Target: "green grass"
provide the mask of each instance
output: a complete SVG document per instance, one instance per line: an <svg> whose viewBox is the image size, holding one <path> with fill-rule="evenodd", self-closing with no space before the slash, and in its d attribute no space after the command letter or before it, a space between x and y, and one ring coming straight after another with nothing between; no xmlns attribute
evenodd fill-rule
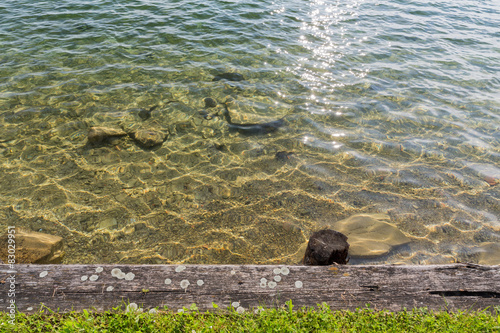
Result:
<svg viewBox="0 0 500 333"><path fill-rule="evenodd" d="M174 313L167 311L160 311L154 314L147 313L115 311L100 313L94 313L86 311L61 314L45 309L36 314L28 315L16 313L15 325L8 324L7 313L0 312L0 332L165 332L321 332L461 332L500 332L500 307L492 312L434 312L423 309L398 312L376 311L368 308L355 311L331 311L328 306L322 305L315 309L292 310L292 304L288 303L287 309L270 309L240 314L233 310L216 313L202 313L186 309L186 313Z"/></svg>

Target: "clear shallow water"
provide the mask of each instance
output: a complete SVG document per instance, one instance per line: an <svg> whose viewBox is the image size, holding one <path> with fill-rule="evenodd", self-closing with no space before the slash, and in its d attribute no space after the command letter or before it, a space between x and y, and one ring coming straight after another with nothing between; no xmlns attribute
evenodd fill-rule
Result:
<svg viewBox="0 0 500 333"><path fill-rule="evenodd" d="M68 262L189 263L295 263L311 232L357 213L387 213L394 224L411 239L411 244L366 262L443 263L453 261L480 261L481 245L500 242L500 78L500 11L493 1L428 2L412 1L248 1L78 1L38 2L18 1L0 5L0 222L64 236ZM219 101L232 100L229 106L234 122L262 122L284 117L286 126L271 134L248 136L230 132L223 118L204 119L199 113L209 95ZM159 148L144 150L127 137L101 146L87 145L86 138L90 126L168 131L168 140ZM246 77L245 82L212 81L215 74L237 71ZM160 105L145 122L138 115L139 109ZM277 151L293 153L286 159L275 158Z"/></svg>

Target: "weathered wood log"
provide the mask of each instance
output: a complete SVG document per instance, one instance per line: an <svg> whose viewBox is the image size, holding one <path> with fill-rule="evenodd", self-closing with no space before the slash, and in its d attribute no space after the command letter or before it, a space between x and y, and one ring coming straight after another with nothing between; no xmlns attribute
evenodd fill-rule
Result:
<svg viewBox="0 0 500 333"><path fill-rule="evenodd" d="M347 264L347 260L349 245L347 241L348 237L339 232L329 229L325 229L316 232L311 235L305 253L303 260L303 264L308 265L331 265L335 263L338 264Z"/></svg>
<svg viewBox="0 0 500 333"><path fill-rule="evenodd" d="M51 309L66 312L72 310L94 309L98 311L109 310L128 302L135 303L146 310L154 307L167 308L174 311L194 305L201 311L214 310L213 302L221 309L231 306L247 311L259 306L270 307L281 306L291 299L296 309L302 307L313 307L324 302L334 309L355 309L369 304L372 309L398 311L405 308L426 307L433 310L482 309L500 305L500 267L464 264L429 266L397 266L391 265L369 266L331 266L205 265L14 265L15 271L9 271L9 265L0 265L0 309L4 310L12 298L8 293L14 287L17 310L26 313L37 311L43 304Z"/></svg>

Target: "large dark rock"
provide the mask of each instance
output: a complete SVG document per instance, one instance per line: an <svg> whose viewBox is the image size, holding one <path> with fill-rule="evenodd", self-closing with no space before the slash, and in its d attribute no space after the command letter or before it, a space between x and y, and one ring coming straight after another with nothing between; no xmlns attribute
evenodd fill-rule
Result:
<svg viewBox="0 0 500 333"><path fill-rule="evenodd" d="M349 245L347 242L348 237L339 232L329 229L325 229L317 232L313 233L309 240L308 246L307 246L303 260L303 265L331 265L335 263L338 264L346 264L347 260Z"/></svg>

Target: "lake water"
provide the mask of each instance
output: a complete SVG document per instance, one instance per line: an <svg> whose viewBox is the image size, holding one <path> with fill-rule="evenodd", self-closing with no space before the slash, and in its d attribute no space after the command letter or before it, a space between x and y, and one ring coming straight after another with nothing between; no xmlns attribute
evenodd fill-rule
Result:
<svg viewBox="0 0 500 333"><path fill-rule="evenodd" d="M460 261L483 262L500 244L500 8L497 1L405 1L401 0L289 1L96 0L18 1L0 3L0 228L13 225L64 237L67 263L296 263L311 233L355 214L388 214L389 222L411 240L385 255L362 259L356 262L428 264ZM87 133L92 125L131 132L143 129L169 135L162 145L147 149L126 136L95 145L87 143ZM283 118L284 125L274 132L246 135L231 130L222 115L225 111L224 101L235 124L267 122ZM240 73L245 81L213 80L216 75L227 72ZM205 109L203 99L209 96L219 102L217 108ZM149 118L139 116L141 110L156 107Z"/></svg>

